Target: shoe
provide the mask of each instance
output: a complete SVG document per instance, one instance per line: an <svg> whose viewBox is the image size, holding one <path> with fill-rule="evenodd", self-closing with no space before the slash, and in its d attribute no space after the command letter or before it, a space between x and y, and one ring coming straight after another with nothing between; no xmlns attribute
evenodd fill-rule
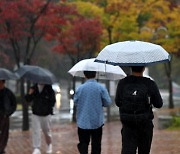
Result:
<svg viewBox="0 0 180 154"><path fill-rule="evenodd" d="M49 144L47 147L46 153L49 154L53 153L52 152L52 144Z"/></svg>
<svg viewBox="0 0 180 154"><path fill-rule="evenodd" d="M40 149L36 148L35 148L32 154L41 154L41 153Z"/></svg>

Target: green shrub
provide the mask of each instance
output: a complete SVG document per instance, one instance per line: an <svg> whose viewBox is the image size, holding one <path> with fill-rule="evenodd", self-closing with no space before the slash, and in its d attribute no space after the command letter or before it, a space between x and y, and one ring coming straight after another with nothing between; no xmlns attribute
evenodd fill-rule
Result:
<svg viewBox="0 0 180 154"><path fill-rule="evenodd" d="M21 104L17 104L17 110L22 110L22 105Z"/></svg>
<svg viewBox="0 0 180 154"><path fill-rule="evenodd" d="M169 128L170 129L180 129L180 116L173 116L172 123Z"/></svg>

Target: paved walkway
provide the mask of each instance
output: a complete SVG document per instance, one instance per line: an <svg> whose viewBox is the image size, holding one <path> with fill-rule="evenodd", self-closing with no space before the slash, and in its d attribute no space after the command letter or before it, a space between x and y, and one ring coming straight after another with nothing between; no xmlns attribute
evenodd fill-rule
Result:
<svg viewBox="0 0 180 154"><path fill-rule="evenodd" d="M78 142L77 131L76 124L70 123L66 123L64 124L53 124L53 128L52 132L53 136L53 149L54 153L52 154L78 154L78 152L76 146ZM158 130L155 125L151 154L180 154L180 131ZM121 125L119 121L114 121L105 124L104 129L102 143L102 154L120 154L121 148L121 136L120 132L121 128ZM31 131L27 131L23 132L20 130L12 130L11 132L10 130L10 135L8 145L6 150L7 154L30 154L32 153L31 140ZM43 154L45 154L46 149L44 140L43 140L41 149L42 153Z"/></svg>

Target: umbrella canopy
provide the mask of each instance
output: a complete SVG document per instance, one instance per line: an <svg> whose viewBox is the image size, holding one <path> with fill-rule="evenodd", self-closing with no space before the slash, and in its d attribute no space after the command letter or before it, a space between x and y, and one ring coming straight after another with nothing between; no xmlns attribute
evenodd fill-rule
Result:
<svg viewBox="0 0 180 154"><path fill-rule="evenodd" d="M108 45L100 52L96 58L95 62L102 62L102 63L106 62L109 64L123 66L145 66L158 63L166 62L170 61L170 56L167 51L163 49L160 45L157 45L152 43L140 41L123 41L125 42L120 42L109 45Z"/></svg>
<svg viewBox="0 0 180 154"><path fill-rule="evenodd" d="M112 66L112 65L94 62L95 58L90 58L92 59L85 59L80 61L76 64L68 71L71 75L81 77L85 77L83 72L86 71L96 71L97 73L96 78L101 79L112 80L116 80L124 78L126 75L122 69L120 67L116 66Z"/></svg>
<svg viewBox="0 0 180 154"><path fill-rule="evenodd" d="M4 68L0 68L0 80L7 80L14 79L18 79L18 76L10 71Z"/></svg>
<svg viewBox="0 0 180 154"><path fill-rule="evenodd" d="M49 84L53 84L53 83L57 82L57 80L55 76L48 70L38 66L27 65L23 65L25 66L20 67L16 72L19 76L31 81L35 83Z"/></svg>

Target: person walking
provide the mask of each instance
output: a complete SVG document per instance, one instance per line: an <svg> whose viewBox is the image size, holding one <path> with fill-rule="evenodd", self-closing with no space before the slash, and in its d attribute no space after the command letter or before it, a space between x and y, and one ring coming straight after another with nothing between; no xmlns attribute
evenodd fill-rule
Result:
<svg viewBox="0 0 180 154"><path fill-rule="evenodd" d="M16 102L16 98L12 91L9 89L5 87L5 80L0 80L0 154L5 154L5 149L7 145L9 136L9 117L15 112L17 104Z"/></svg>
<svg viewBox="0 0 180 154"><path fill-rule="evenodd" d="M119 107L120 115L120 119L122 123L122 128L121 132L122 136L122 154L136 154L137 149L138 150L138 154L149 154L150 152L151 145L153 134L153 123L152 121L154 117L152 110L152 107L161 108L163 104L163 102L158 88L155 82L149 78L143 77L143 72L146 68L143 66L131 66L132 74L119 81L116 92L115 102L118 107Z"/></svg>
<svg viewBox="0 0 180 154"><path fill-rule="evenodd" d="M81 154L88 154L88 146L91 139L91 153L94 154L100 154L101 152L101 143L103 130L104 120L103 107L108 107L111 103L111 99L106 88L105 88L95 80L96 72L94 71L84 71L84 74L86 78L87 79L85 83L79 86L75 93L74 98L74 103L76 107L77 111L76 116L77 114L77 120L78 132L79 142L77 146L80 153Z"/></svg>
<svg viewBox="0 0 180 154"><path fill-rule="evenodd" d="M31 102L32 100L32 139L33 147L34 149L33 154L40 154L41 140L41 128L45 136L45 140L47 145L47 153L52 153L52 140L51 127L50 129L51 123L51 116L53 113L53 107L55 104L55 93L53 90L51 85L37 84L36 84L32 87L31 87L28 93L25 97L25 98L27 102Z"/></svg>

